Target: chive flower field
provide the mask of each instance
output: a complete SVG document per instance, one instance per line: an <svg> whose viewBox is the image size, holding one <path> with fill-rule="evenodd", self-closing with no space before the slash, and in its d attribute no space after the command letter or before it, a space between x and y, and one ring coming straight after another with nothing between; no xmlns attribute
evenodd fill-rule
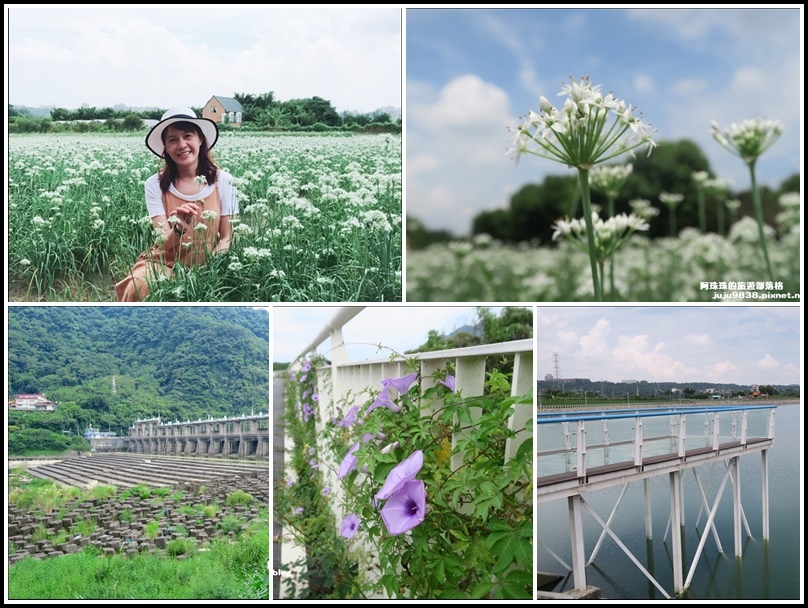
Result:
<svg viewBox="0 0 808 608"><path fill-rule="evenodd" d="M796 193L780 196L778 226L764 226L769 242L768 256L776 279L770 281L761 251L758 223L748 215L732 225L726 236L710 233L702 234L696 227L685 227L674 237L651 239L642 232L635 232L612 257L615 289L606 291L606 300L632 302L783 302L798 303L800 291L800 195ZM502 243L485 234L480 234L471 239L440 244L407 253L407 301L458 302L464 301L561 302L590 301L595 299L589 268L589 256L571 241L563 240L555 246L525 243L516 245ZM666 221L658 216L654 221Z"/></svg>
<svg viewBox="0 0 808 608"><path fill-rule="evenodd" d="M178 267L151 286L149 301L264 302L283 301L402 301L401 210L401 137L387 135L327 136L252 135L223 133L213 152L216 164L233 175L239 198L239 212L230 249L195 267ZM138 256L154 243L153 228L145 206L144 181L158 170L158 162L143 144L142 135L10 135L8 147L8 260L9 298L13 301L115 301L114 284L128 273Z"/></svg>

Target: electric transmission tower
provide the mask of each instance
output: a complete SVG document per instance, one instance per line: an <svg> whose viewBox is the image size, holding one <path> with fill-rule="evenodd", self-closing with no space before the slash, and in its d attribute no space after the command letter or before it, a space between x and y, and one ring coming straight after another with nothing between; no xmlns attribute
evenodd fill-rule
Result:
<svg viewBox="0 0 808 608"><path fill-rule="evenodd" d="M560 366L560 357L557 352L553 352L553 361L554 377L556 381L556 388L558 388L561 383Z"/></svg>

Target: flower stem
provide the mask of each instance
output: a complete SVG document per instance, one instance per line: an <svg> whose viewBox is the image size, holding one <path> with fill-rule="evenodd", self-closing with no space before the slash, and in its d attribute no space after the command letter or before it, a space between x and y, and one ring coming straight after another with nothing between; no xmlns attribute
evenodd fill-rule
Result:
<svg viewBox="0 0 808 608"><path fill-rule="evenodd" d="M671 205L669 208L669 215L670 237L677 237L677 232L676 211L675 206Z"/></svg>
<svg viewBox="0 0 808 608"><path fill-rule="evenodd" d="M756 181L755 168L755 163L753 160L749 165L751 180L753 204L759 231L759 236L768 274L770 280L774 282L774 276L771 267L767 250L765 237L762 204Z"/></svg>
<svg viewBox="0 0 808 608"><path fill-rule="evenodd" d="M706 207L704 189L700 186L697 190L698 206L699 220L700 234L706 234Z"/></svg>
<svg viewBox="0 0 808 608"><path fill-rule="evenodd" d="M718 234L723 237L726 231L725 228L725 224L724 203L721 197L718 198L717 213L717 222Z"/></svg>
<svg viewBox="0 0 808 608"><path fill-rule="evenodd" d="M584 219L587 232L587 241L588 245L595 300L599 302L603 301L601 286L598 276L598 266L595 247L594 234L594 229L592 221L591 202L589 184L589 169L578 168Z"/></svg>
<svg viewBox="0 0 808 608"><path fill-rule="evenodd" d="M609 257L609 275L610 297L611 302L615 300L615 288L614 265L613 257ZM615 201L616 195L610 193L608 195L608 217L610 218L615 216Z"/></svg>

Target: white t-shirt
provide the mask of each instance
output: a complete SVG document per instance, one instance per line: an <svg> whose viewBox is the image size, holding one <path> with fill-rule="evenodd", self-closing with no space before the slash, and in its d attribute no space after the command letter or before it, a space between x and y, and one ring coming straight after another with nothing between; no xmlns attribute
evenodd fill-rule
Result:
<svg viewBox="0 0 808 608"><path fill-rule="evenodd" d="M236 187L232 184L232 176L225 171L219 170L218 186L221 203L221 216L238 215L238 204ZM150 217L167 214L163 203L158 174L154 174L145 181L145 194L147 209ZM207 185L196 195L186 195L179 192L172 183L168 190L181 199L190 202L194 202L210 195L218 184Z"/></svg>

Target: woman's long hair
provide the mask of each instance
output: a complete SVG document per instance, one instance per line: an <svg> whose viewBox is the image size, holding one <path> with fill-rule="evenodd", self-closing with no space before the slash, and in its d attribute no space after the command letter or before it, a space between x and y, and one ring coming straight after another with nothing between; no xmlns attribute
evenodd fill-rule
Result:
<svg viewBox="0 0 808 608"><path fill-rule="evenodd" d="M217 177L218 169L214 162L212 154L209 149L206 139L200 128L196 124L186 121L179 121L172 124L163 131L161 137L165 146L165 139L168 129L173 128L180 130L184 133L190 132L194 132L200 137L200 145L199 149L197 175L203 175L209 185L215 183ZM176 181L179 176L179 171L173 159L164 150L163 157L166 166L159 173L159 180L161 191L164 193L168 192L170 185Z"/></svg>

